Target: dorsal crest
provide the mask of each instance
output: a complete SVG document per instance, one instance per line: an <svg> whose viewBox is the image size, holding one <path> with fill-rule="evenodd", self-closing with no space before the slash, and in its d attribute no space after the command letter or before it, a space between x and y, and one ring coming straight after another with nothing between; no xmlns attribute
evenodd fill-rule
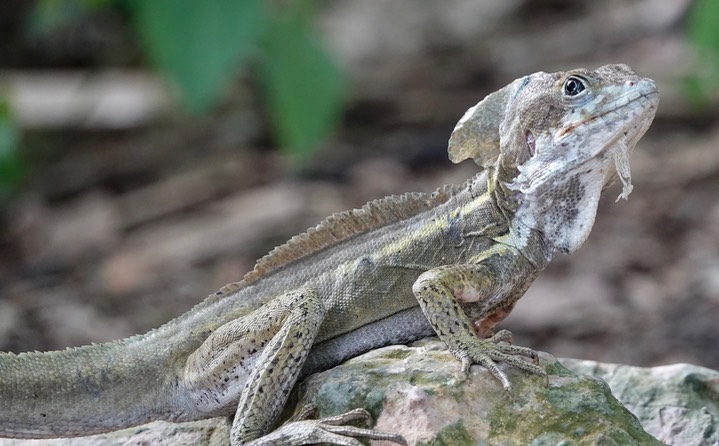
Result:
<svg viewBox="0 0 719 446"><path fill-rule="evenodd" d="M337 213L330 216L316 226L300 234L293 237L285 243L275 248L257 262L253 270L247 273L238 285L246 285L254 282L269 273L300 259L323 250L355 236L402 220L411 217L445 202L462 187L454 184L439 188L431 194L421 193L408 193L400 195L394 195L369 202L361 208Z"/></svg>

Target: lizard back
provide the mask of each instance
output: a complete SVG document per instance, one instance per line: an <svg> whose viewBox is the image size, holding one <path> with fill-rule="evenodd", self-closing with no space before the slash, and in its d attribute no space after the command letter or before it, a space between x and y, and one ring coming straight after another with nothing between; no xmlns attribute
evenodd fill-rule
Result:
<svg viewBox="0 0 719 446"><path fill-rule="evenodd" d="M295 236L285 243L275 248L256 262L255 268L244 276L240 284L249 284L276 270L302 258L306 257L358 235L386 225L400 221L432 208L446 201L462 187L457 185L445 185L430 194L416 192L399 195L392 195L376 200L370 201L360 208L333 214L314 227L301 234Z"/></svg>

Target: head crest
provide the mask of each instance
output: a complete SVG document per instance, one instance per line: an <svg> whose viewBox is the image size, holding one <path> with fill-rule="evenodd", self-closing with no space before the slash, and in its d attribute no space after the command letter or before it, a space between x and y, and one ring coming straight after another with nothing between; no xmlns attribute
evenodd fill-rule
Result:
<svg viewBox="0 0 719 446"><path fill-rule="evenodd" d="M517 94L529 81L529 76L515 80L503 88L487 96L481 101L466 112L456 126L450 138L448 147L449 159L454 163L458 163L471 157L480 166L485 168L495 163L500 153L500 125L505 116L507 105L515 98Z"/></svg>

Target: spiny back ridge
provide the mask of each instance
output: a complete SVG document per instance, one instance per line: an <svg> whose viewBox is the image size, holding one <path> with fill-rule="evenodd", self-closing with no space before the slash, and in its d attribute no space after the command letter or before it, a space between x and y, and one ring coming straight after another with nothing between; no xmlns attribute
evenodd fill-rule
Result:
<svg viewBox="0 0 719 446"><path fill-rule="evenodd" d="M240 287L251 283L271 272L299 259L333 246L340 242L373 229L388 225L413 216L430 209L446 201L460 190L462 186L454 185L448 185L440 188L431 194L421 193L408 193L400 195L394 195L369 202L361 208L334 214L327 218L316 226L299 235L292 237L288 242L275 248L257 262L253 270L247 273L241 282L233 285Z"/></svg>

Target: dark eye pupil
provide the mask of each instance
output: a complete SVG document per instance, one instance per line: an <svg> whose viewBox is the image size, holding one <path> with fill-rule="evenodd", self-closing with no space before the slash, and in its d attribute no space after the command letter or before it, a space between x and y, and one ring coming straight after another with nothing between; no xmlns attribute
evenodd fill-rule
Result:
<svg viewBox="0 0 719 446"><path fill-rule="evenodd" d="M569 96L574 96L578 94L585 89L584 84L578 79L573 77L569 77L565 83L564 90L565 88L565 94Z"/></svg>

